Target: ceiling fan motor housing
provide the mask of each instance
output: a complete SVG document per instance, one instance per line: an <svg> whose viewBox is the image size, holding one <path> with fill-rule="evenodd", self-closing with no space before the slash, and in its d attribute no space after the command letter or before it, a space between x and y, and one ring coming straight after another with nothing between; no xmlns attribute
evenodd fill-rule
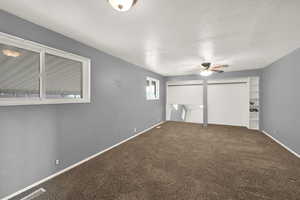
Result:
<svg viewBox="0 0 300 200"><path fill-rule="evenodd" d="M209 68L211 65L211 63L207 62L203 63L201 65L206 68Z"/></svg>

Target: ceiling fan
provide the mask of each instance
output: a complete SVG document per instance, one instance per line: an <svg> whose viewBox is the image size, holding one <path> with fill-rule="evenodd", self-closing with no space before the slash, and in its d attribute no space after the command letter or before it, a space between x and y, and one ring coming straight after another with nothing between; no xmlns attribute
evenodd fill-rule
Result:
<svg viewBox="0 0 300 200"><path fill-rule="evenodd" d="M214 73L222 73L225 72L221 69L229 67L229 65L217 65L211 66L213 65L209 62L204 62L206 63L202 63L200 67L201 67L201 70L200 75L205 76L209 76Z"/></svg>

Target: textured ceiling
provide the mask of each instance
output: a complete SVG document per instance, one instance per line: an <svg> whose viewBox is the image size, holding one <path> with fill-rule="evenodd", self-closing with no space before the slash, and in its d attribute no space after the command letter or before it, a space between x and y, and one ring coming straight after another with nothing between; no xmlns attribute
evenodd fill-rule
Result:
<svg viewBox="0 0 300 200"><path fill-rule="evenodd" d="M128 12L122 13L116 11L110 7L106 0L75 1L71 0L1 0L0 5L2 9L40 25L65 35L130 62L164 75L173 75L194 74L199 72L197 66L204 61L208 61L218 64L229 64L227 71L233 71L260 68L266 66L299 47L300 47L300 0L139 0L135 7Z"/></svg>

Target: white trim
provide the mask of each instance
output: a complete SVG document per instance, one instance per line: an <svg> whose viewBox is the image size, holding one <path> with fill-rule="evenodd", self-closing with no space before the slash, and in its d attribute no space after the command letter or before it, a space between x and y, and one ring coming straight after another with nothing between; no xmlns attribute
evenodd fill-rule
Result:
<svg viewBox="0 0 300 200"><path fill-rule="evenodd" d="M35 198L41 195L47 191L43 188L41 188L37 190L28 195L21 199L22 200L30 200Z"/></svg>
<svg viewBox="0 0 300 200"><path fill-rule="evenodd" d="M32 42L24 40L25 39L20 38L7 34L0 32L0 39L1 43L8 45L13 46L24 49L38 53L40 53L42 50L41 46L37 45Z"/></svg>
<svg viewBox="0 0 300 200"><path fill-rule="evenodd" d="M91 82L91 59L84 57L71 53L57 49L52 48L35 42L30 41L17 37L4 33L0 32L0 43L36 52L40 54L40 71L39 84L40 94L38 98L34 97L22 98L0 98L0 106L23 105L53 104L76 103L90 103L91 85L90 80ZM78 99L46 99L45 94L46 85L45 76L45 55L47 54L53 55L68 59L77 61L82 63L82 98Z"/></svg>
<svg viewBox="0 0 300 200"><path fill-rule="evenodd" d="M178 85L182 85L182 86L186 85L199 84L203 84L203 80L182 80L178 81L167 81L167 85L166 83L167 86Z"/></svg>
<svg viewBox="0 0 300 200"><path fill-rule="evenodd" d="M250 77L248 77L247 80L247 86L248 94L246 95L248 95L247 99L249 99L248 108L248 117L247 124L247 128L250 129L250 117L251 119L250 114L251 116L250 107Z"/></svg>
<svg viewBox="0 0 300 200"><path fill-rule="evenodd" d="M68 104L73 103L71 104L80 103L90 103L90 100L86 99L45 99L41 100L40 98L23 98L15 99L11 98L13 99L1 99L0 102L0 106L7 106L26 105L35 105L54 104Z"/></svg>
<svg viewBox="0 0 300 200"><path fill-rule="evenodd" d="M262 131L263 135L264 134L273 140L287 150L291 153L295 155L296 157L300 158L300 155L299 154L288 147L277 139L275 138L265 131Z"/></svg>
<svg viewBox="0 0 300 200"><path fill-rule="evenodd" d="M216 84L229 83L235 83L244 82L248 82L248 77L244 77L240 78L235 78L219 79L211 79L207 81L207 84L211 84L218 83Z"/></svg>
<svg viewBox="0 0 300 200"><path fill-rule="evenodd" d="M68 52L50 47L39 43L23 39L19 37L8 34L1 32L0 33L0 41L7 44L8 45L12 45L32 51L39 52L44 49L47 53L56 55L61 56L67 58L73 59L77 59L77 61L81 61L83 60L87 61L91 59L85 57Z"/></svg>
<svg viewBox="0 0 300 200"><path fill-rule="evenodd" d="M62 170L43 179L35 183L31 184L31 185L20 190L10 195L3 198L2 200L7 200L16 196L26 191L43 183L53 178L70 170L92 159L114 148L136 137L158 126L166 122L164 121L162 121L158 123L136 134L104 150L88 157L88 158L82 160Z"/></svg>
<svg viewBox="0 0 300 200"><path fill-rule="evenodd" d="M165 87L165 103L164 101L165 105L165 119L167 122L168 116L168 111L167 113L168 109L168 82L166 82Z"/></svg>

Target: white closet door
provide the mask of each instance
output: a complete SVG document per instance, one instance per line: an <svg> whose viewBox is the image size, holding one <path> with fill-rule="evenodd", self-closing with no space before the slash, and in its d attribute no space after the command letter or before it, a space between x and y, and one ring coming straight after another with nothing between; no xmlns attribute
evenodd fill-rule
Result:
<svg viewBox="0 0 300 200"><path fill-rule="evenodd" d="M214 84L208 85L208 123L214 124L218 124L240 126L248 126L248 121L249 95L247 83L234 83L230 84Z"/></svg>
<svg viewBox="0 0 300 200"><path fill-rule="evenodd" d="M168 99L168 104L179 104L198 105L203 105L203 86L201 85L181 85L179 86L168 86L168 96L167 101Z"/></svg>
<svg viewBox="0 0 300 200"><path fill-rule="evenodd" d="M168 86L167 95L167 120L181 121L197 123L203 123L203 86L201 85L170 85Z"/></svg>

